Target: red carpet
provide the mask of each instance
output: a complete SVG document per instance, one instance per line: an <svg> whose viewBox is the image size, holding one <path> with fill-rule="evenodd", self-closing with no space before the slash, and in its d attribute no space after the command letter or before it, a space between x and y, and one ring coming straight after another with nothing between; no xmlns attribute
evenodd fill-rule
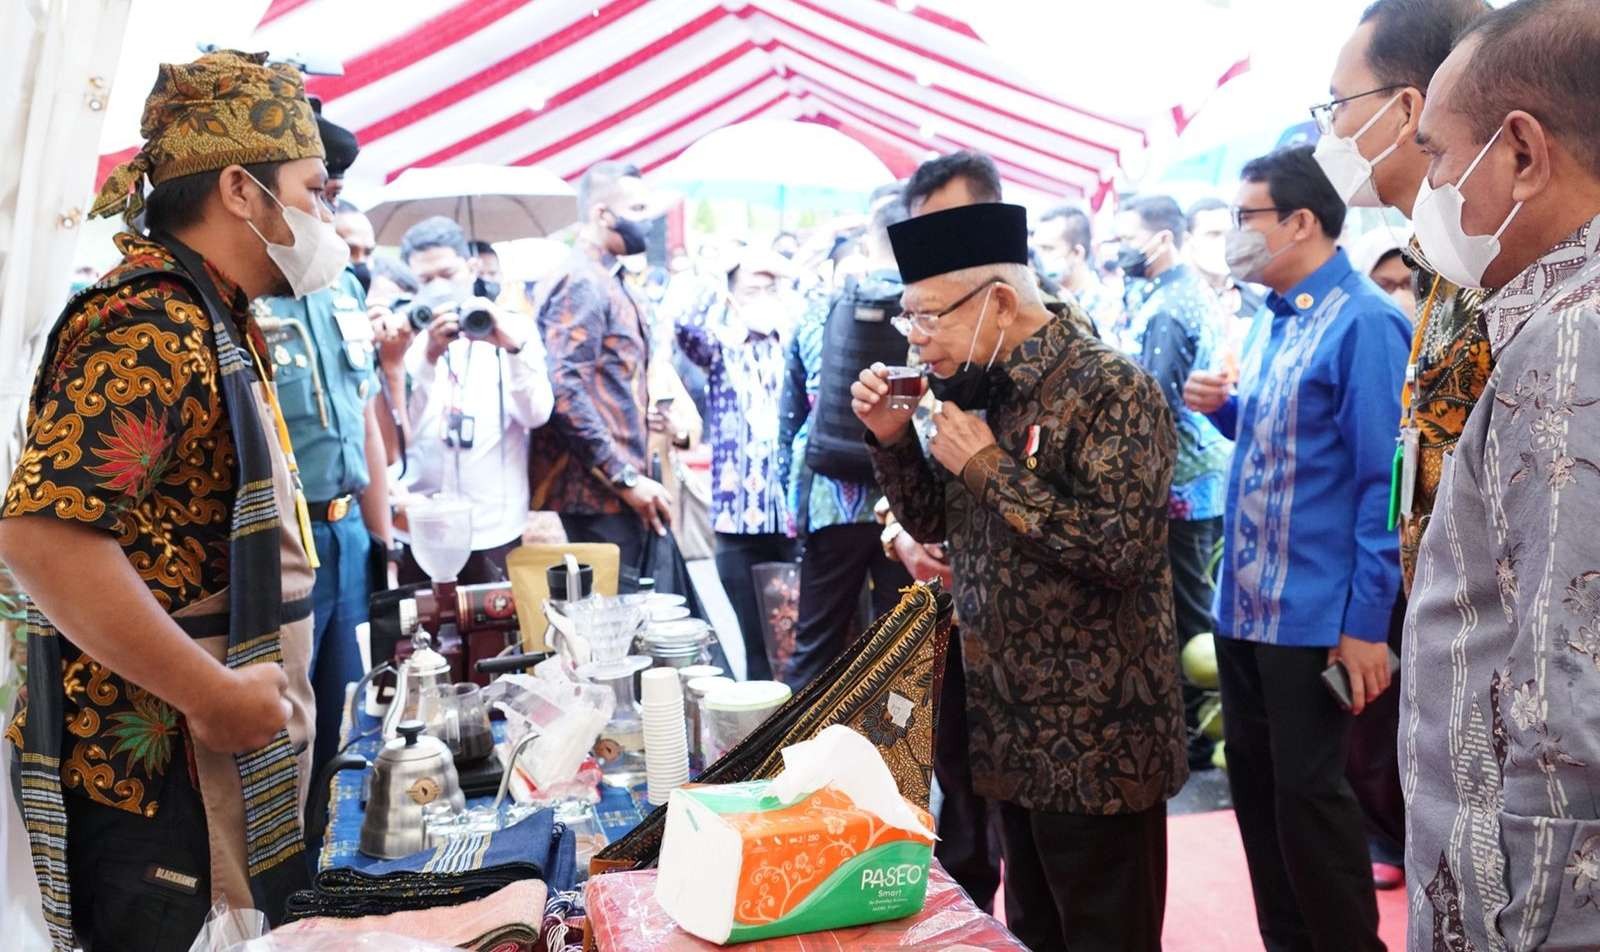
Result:
<svg viewBox="0 0 1600 952"><path fill-rule="evenodd" d="M1166 952L1258 952L1263 949L1257 929L1245 857L1232 811L1221 811L1173 817L1169 822L1169 886L1163 942ZM1405 889L1378 893L1381 936L1391 950L1403 950L1406 921Z"/></svg>

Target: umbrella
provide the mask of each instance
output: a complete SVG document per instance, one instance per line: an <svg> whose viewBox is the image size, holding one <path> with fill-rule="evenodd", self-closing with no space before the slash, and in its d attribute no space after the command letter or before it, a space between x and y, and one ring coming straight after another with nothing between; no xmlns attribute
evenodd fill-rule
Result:
<svg viewBox="0 0 1600 952"><path fill-rule="evenodd" d="M546 236L578 221L576 191L557 175L533 166L450 165L407 169L380 192L376 203L366 209L379 244L397 245L410 227L429 217L440 215L457 221L472 239L492 242Z"/></svg>

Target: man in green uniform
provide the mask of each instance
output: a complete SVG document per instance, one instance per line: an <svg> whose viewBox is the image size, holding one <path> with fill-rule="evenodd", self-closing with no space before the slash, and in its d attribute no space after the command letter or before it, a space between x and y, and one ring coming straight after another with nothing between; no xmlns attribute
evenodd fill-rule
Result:
<svg viewBox="0 0 1600 952"><path fill-rule="evenodd" d="M374 544L386 555L391 536L384 446L373 402L379 391L375 365L373 332L358 275L347 267L333 287L301 298L275 297L260 300L258 318L268 345L267 359L273 363L277 394L296 454L309 507L313 538L320 558L313 598L313 642L311 678L317 708L313 777L337 751L346 686L362 677L363 668L356 640L356 626L366 621L373 579L369 566ZM359 152L353 136L319 115L317 120L330 180L339 180Z"/></svg>

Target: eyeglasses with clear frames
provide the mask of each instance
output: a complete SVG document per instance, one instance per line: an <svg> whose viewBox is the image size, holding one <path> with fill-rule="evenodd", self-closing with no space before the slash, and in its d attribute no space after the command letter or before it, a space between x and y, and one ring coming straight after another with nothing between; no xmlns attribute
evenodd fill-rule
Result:
<svg viewBox="0 0 1600 952"><path fill-rule="evenodd" d="M913 330L925 336L930 336L936 331L939 319L955 311L982 292L997 284L1010 286L1007 282L1000 278L992 278L973 289L952 304L936 312L904 312L891 320L891 324L903 335L909 337Z"/></svg>
<svg viewBox="0 0 1600 952"><path fill-rule="evenodd" d="M1339 106L1356 100L1383 93L1405 88L1407 84L1393 84L1350 96L1337 99L1310 107L1309 111L1321 135L1328 135L1332 133L1335 114Z"/></svg>

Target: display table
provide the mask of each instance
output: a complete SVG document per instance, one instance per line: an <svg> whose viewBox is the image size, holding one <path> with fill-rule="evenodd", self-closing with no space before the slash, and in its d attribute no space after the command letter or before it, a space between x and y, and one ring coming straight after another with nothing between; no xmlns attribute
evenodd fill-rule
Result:
<svg viewBox="0 0 1600 952"><path fill-rule="evenodd" d="M874 952L959 949L1028 951L999 921L981 911L936 861L929 869L927 899L922 911L911 917L871 925L750 942L735 947L742 952ZM684 932L655 900L656 870L604 874L590 880L586 887L587 925L584 949L599 952L716 952L720 947Z"/></svg>
<svg viewBox="0 0 1600 952"><path fill-rule="evenodd" d="M366 771L346 770L335 775L331 787L327 825L318 859L318 868L324 870L334 867L366 868L381 861L360 853L358 847L365 811L361 800ZM600 790L601 798L594 811L608 840L618 839L636 827L651 810L643 784L631 790L602 784ZM353 737L361 738L349 745L349 751L374 761L381 749L380 721L359 709L352 724L348 709L341 729L341 745ZM492 723L496 743L504 745L505 723L497 720ZM468 798L467 807L492 804L494 794Z"/></svg>

